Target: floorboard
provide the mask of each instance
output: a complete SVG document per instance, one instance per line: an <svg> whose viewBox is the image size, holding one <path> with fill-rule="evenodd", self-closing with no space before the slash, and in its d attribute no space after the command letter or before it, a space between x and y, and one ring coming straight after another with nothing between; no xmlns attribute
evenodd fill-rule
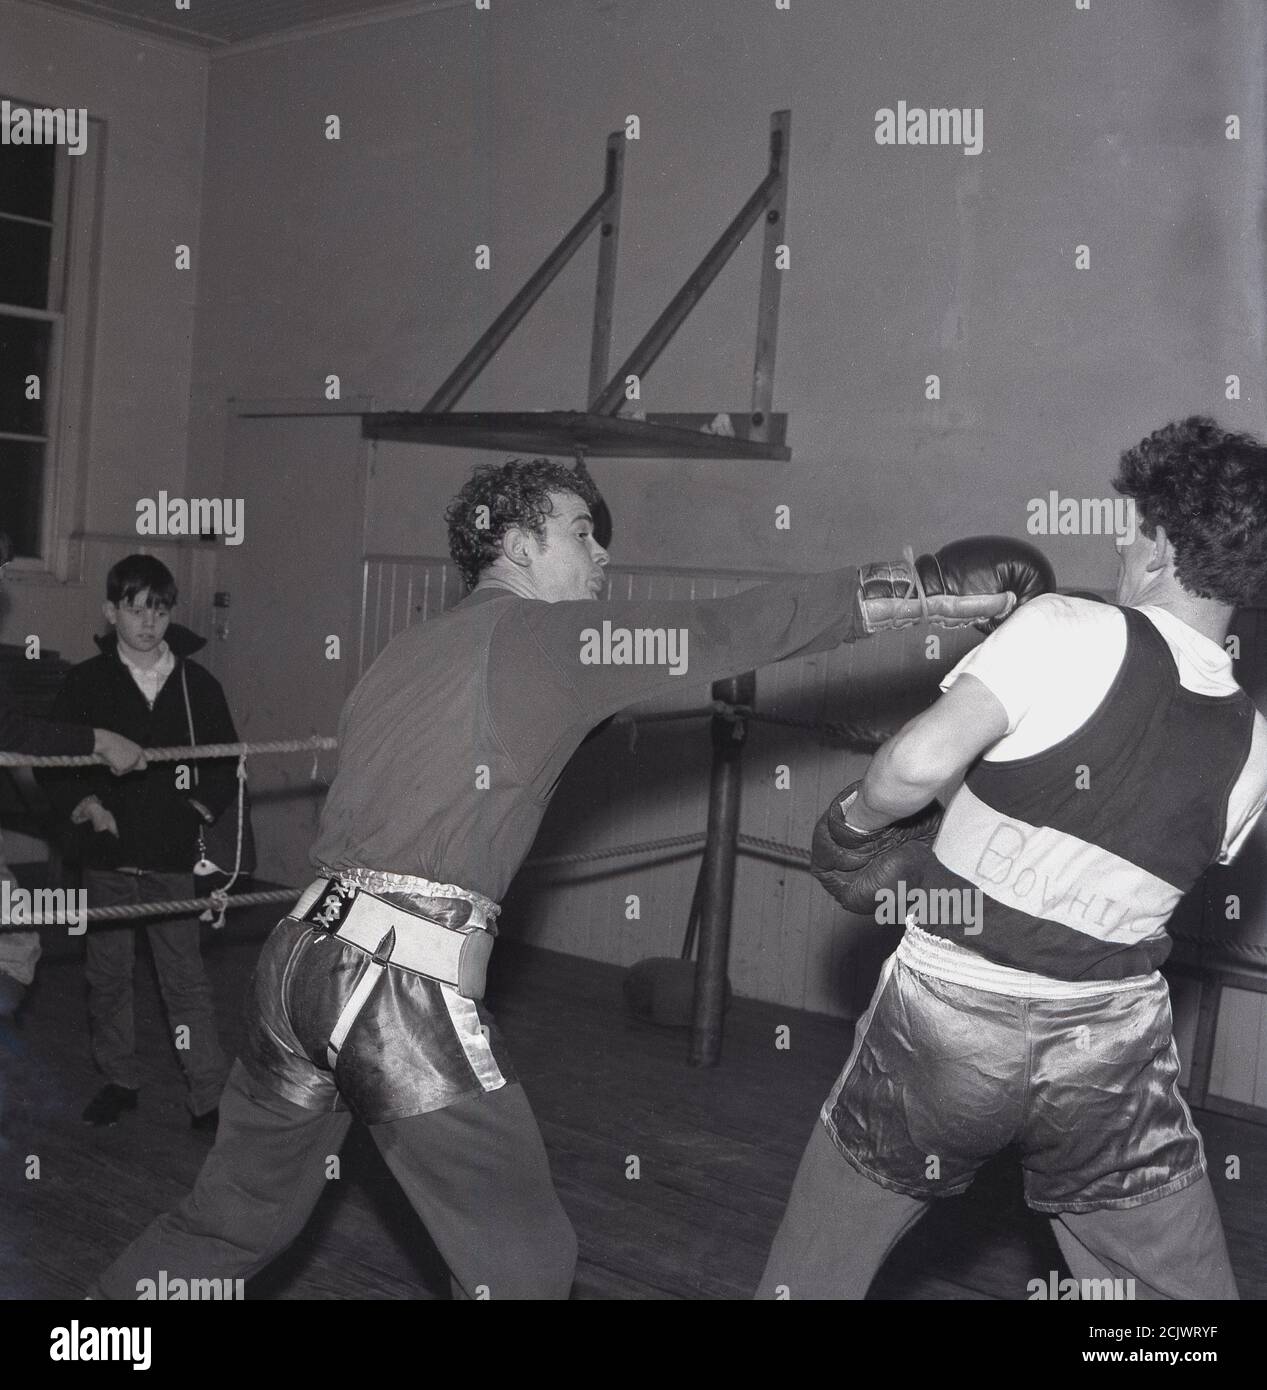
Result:
<svg viewBox="0 0 1267 1390"><path fill-rule="evenodd" d="M685 1033L636 1021L622 1009L620 969L502 941L488 995L542 1126L560 1196L578 1231L581 1255L574 1297L582 1299L739 1299L751 1296L818 1108L848 1050L850 1027L838 1020L739 999L730 1008L722 1063L712 1070L687 1065ZM8 1047L7 1149L0 1154L0 1298L76 1298L99 1269L158 1212L188 1191L210 1141L191 1132L147 954L137 974L137 1027L146 1076L140 1109L112 1130L88 1129L78 1115L97 1084L88 1059L80 943L50 935L39 978ZM344 1152L343 1179L325 1195L301 1240L248 1288L253 1299L422 1299L449 1296L443 1264L364 1131L355 1125ZM1065 1270L1047 1223L1024 1208L1016 1162L1005 1153L987 1167L967 1195L940 1203L896 1248L871 1291L872 1299L1023 1299L1028 1280ZM1231 1154L1240 1159L1240 1178L1215 1182L1243 1297L1267 1298L1266 1129L1245 1120L1201 1114L1212 1173L1224 1174ZM226 1044L234 1049L241 1036L240 1004L271 915L266 909L235 913L227 930L203 935ZM774 1046L778 1026L790 1027L790 1050ZM39 1180L24 1177L29 1154L40 1159ZM627 1178L631 1156L638 1158L639 1177Z"/></svg>

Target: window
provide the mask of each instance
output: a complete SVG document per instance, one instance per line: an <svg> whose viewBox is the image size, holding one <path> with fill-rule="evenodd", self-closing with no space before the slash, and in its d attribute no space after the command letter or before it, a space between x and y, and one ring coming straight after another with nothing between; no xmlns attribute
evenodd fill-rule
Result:
<svg viewBox="0 0 1267 1390"><path fill-rule="evenodd" d="M0 145L0 525L11 537L17 558L45 558L50 545L51 514L55 477L57 388L64 333L69 176L67 151L57 145Z"/></svg>

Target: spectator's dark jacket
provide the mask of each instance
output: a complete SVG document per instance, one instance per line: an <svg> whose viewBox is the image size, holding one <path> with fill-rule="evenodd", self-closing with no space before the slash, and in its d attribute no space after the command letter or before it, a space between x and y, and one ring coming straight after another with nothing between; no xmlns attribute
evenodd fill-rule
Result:
<svg viewBox="0 0 1267 1390"><path fill-rule="evenodd" d="M191 871L196 858L197 832L204 819L192 802L202 803L216 820L236 797L235 758L200 761L197 786L193 784L192 765L169 762L153 763L145 771L116 777L104 767L39 770L39 778L55 808L66 819L84 797L94 794L116 819L119 836L94 832L90 824L76 827L83 860L90 867L126 866L163 871ZM145 747L184 746L190 743L180 671L184 668L198 743L236 742L236 731L220 684L207 670L187 657L204 646L206 641L178 624L171 624L165 638L177 661L151 709L118 653L116 633L96 638L101 654L71 669L51 711L55 719L111 729ZM178 790L178 774L187 765L189 788Z"/></svg>

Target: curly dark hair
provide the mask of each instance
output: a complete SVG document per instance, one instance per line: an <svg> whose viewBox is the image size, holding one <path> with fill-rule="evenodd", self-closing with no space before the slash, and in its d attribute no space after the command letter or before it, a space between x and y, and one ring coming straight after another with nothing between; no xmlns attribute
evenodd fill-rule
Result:
<svg viewBox="0 0 1267 1390"><path fill-rule="evenodd" d="M1190 594L1235 606L1252 602L1267 588L1267 448L1250 435L1225 431L1212 418L1194 415L1159 429L1122 454L1113 488L1135 501L1141 530L1149 537L1162 525L1175 550L1175 575Z"/></svg>
<svg viewBox="0 0 1267 1390"><path fill-rule="evenodd" d="M514 457L503 464L479 466L446 510L450 554L469 588L474 588L482 571L498 556L501 538L512 527L522 528L541 541L547 516L552 515L550 492L566 492L578 496L590 507L600 545L610 539L610 523L600 493L580 460L573 469L543 457L526 461Z"/></svg>

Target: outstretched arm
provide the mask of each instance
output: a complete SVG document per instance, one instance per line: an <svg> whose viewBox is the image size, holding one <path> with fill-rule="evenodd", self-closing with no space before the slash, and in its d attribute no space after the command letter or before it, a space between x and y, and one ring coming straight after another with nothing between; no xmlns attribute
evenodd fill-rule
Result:
<svg viewBox="0 0 1267 1390"><path fill-rule="evenodd" d="M543 657L591 723L634 702L672 690L688 671L694 680L715 680L793 656L828 650L842 642L924 621L952 627L974 624L990 631L1019 605L1055 586L1050 565L1032 545L1005 537L986 536L954 542L933 554L773 582L724 599L693 602L652 600L530 605L513 624L503 624L493 640L501 648L532 644L536 652L507 650L508 666L518 675ZM676 661L628 662L599 644L600 626L609 632L656 633L675 640Z"/></svg>

